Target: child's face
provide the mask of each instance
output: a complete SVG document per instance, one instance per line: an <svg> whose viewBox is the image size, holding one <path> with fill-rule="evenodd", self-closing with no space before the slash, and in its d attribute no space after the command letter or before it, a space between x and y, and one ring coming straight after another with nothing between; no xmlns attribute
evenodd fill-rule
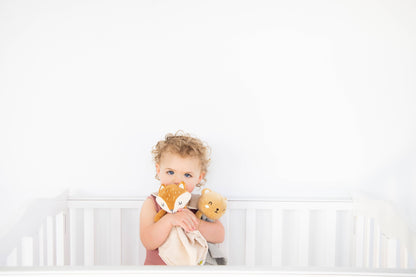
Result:
<svg viewBox="0 0 416 277"><path fill-rule="evenodd" d="M201 172L200 162L197 157L181 157L180 155L168 152L162 155L161 159L159 164L156 164L156 170L162 185L163 184L167 185L174 184L179 184L180 182L184 182L186 186L187 191L192 192L196 184L200 183L205 173Z"/></svg>

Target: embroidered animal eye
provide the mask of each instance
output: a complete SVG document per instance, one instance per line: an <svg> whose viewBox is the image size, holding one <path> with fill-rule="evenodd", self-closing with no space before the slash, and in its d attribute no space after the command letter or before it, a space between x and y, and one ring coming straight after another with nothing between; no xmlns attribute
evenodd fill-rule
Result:
<svg viewBox="0 0 416 277"><path fill-rule="evenodd" d="M210 201L207 203L210 205L212 205L212 202Z"/></svg>
<svg viewBox="0 0 416 277"><path fill-rule="evenodd" d="M178 204L181 205L182 205L182 201L179 201Z"/></svg>

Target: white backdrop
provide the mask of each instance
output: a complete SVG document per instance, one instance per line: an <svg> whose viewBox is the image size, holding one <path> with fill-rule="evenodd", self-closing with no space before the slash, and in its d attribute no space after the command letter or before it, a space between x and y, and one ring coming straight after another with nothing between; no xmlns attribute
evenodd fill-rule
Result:
<svg viewBox="0 0 416 277"><path fill-rule="evenodd" d="M182 129L205 140L212 148L212 162L207 185L230 197L259 197L338 196L360 191L394 202L411 218L416 218L416 205L412 199L416 194L416 111L416 1L410 1L191 1L73 1L3 1L0 5L0 209L3 227L16 219L28 200L38 197L53 197L68 189L75 194L144 196L157 188L150 151L153 145L167 133Z"/></svg>

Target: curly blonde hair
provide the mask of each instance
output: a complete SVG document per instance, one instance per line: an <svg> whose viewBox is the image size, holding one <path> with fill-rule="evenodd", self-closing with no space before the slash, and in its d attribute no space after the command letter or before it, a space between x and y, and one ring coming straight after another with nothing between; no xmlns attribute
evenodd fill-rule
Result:
<svg viewBox="0 0 416 277"><path fill-rule="evenodd" d="M199 159L201 167L201 171L205 173L202 183L195 185L199 187L205 184L206 180L206 174L208 170L208 167L210 160L209 156L211 151L210 147L205 143L199 139L192 136L180 130L173 134L170 133L166 135L164 140L158 141L156 145L152 148L153 161L157 164L159 164L162 156L164 153L168 152L180 155L182 157L196 157ZM157 173L155 178L158 179Z"/></svg>

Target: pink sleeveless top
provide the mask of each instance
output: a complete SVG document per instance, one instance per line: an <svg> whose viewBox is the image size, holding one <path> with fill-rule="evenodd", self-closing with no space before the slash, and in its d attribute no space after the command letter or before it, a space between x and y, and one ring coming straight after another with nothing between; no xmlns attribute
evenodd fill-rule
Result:
<svg viewBox="0 0 416 277"><path fill-rule="evenodd" d="M160 258L158 249L153 249L155 250L146 250L146 257L144 265L166 265L166 263ZM159 205L157 204L155 196L152 195L148 197L148 198L152 199L156 212L159 212L161 209Z"/></svg>

